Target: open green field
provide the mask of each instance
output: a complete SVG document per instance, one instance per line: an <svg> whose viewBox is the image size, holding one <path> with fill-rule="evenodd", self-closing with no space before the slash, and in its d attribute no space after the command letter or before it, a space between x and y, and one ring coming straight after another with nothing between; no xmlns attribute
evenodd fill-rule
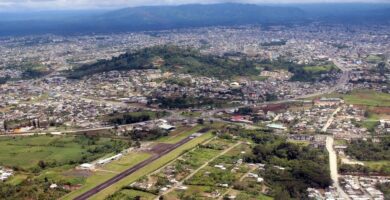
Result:
<svg viewBox="0 0 390 200"><path fill-rule="evenodd" d="M307 66L303 67L303 70L307 72L316 73L322 73L332 71L330 70L334 69L334 66L330 65L325 65L321 66Z"/></svg>
<svg viewBox="0 0 390 200"><path fill-rule="evenodd" d="M103 169L105 170L119 172L123 171L127 169L136 163L143 162L141 161L145 160L151 156L152 155L148 153L139 152L135 153L132 153L125 155L120 159L104 165Z"/></svg>
<svg viewBox="0 0 390 200"><path fill-rule="evenodd" d="M372 54L365 58L366 61L370 63L378 63L384 61L385 57L382 55L376 55Z"/></svg>
<svg viewBox="0 0 390 200"><path fill-rule="evenodd" d="M0 165L4 166L21 168L27 170L36 167L39 161L52 162L56 162L59 164L68 164L69 162L82 160L87 153L88 148L83 147L83 145L75 141L73 136L50 136L43 135L39 136L30 136L26 137L4 138L0 138ZM109 144L110 139L102 138L93 145L87 147L98 147Z"/></svg>
<svg viewBox="0 0 390 200"><path fill-rule="evenodd" d="M164 199L181 199L191 197L195 199L210 200L216 199L217 198L207 197L207 196L211 195L212 192L218 191L219 193L223 193L227 190L226 188L216 187L204 186L190 185L187 190L175 190L164 196Z"/></svg>
<svg viewBox="0 0 390 200"><path fill-rule="evenodd" d="M183 145L171 152L155 161L141 169L132 174L132 175L125 178L114 184L89 199L100 200L104 199L108 196L115 193L115 192L120 190L124 186L125 186L154 171L160 168L171 161L190 149L191 149L200 144L213 137L213 136L210 132L199 137L195 138L189 142ZM78 195L68 195L65 199L72 199Z"/></svg>
<svg viewBox="0 0 390 200"><path fill-rule="evenodd" d="M377 127L379 123L380 117L378 115L371 113L369 113L368 117L366 118L368 119L366 119L361 122L361 126L367 128L367 130L372 131L374 131L375 127Z"/></svg>
<svg viewBox="0 0 390 200"><path fill-rule="evenodd" d="M334 141L334 145L347 145L348 144L346 140L340 139L335 139Z"/></svg>
<svg viewBox="0 0 390 200"><path fill-rule="evenodd" d="M173 144L178 142L194 133L195 133L205 127L206 126L199 125L198 126L192 127L180 127L170 133L168 136L158 139L157 142L159 142Z"/></svg>
<svg viewBox="0 0 390 200"><path fill-rule="evenodd" d="M390 94L389 94L378 92L371 90L355 90L347 94L336 94L326 95L329 97L338 97L344 99L347 104L360 105L365 106L386 107L390 107Z"/></svg>
<svg viewBox="0 0 390 200"><path fill-rule="evenodd" d="M250 76L250 80L255 81L264 81L268 79L270 77L266 76Z"/></svg>
<svg viewBox="0 0 390 200"><path fill-rule="evenodd" d="M289 143L298 144L296 145L305 146L309 146L310 144L310 142L309 141L305 141L293 140L288 140Z"/></svg>
<svg viewBox="0 0 390 200"><path fill-rule="evenodd" d="M108 198L108 200L116 200L131 199L135 199L136 197L140 197L141 200L152 200L156 198L156 195L154 195L150 193L140 191L136 190L126 189L124 189L122 190L114 195L114 196Z"/></svg>
<svg viewBox="0 0 390 200"><path fill-rule="evenodd" d="M198 111L185 111L180 114L186 117L192 117L196 118L201 116L202 112Z"/></svg>
<svg viewBox="0 0 390 200"><path fill-rule="evenodd" d="M386 160L381 160L383 161L365 161L363 162L365 166L367 166L369 168L375 170L373 171L377 171L386 170L384 171L390 172L390 161Z"/></svg>
<svg viewBox="0 0 390 200"><path fill-rule="evenodd" d="M254 195L243 192L240 192L237 196L236 200L273 200L273 198L265 195L264 194Z"/></svg>
<svg viewBox="0 0 390 200"><path fill-rule="evenodd" d="M19 184L27 178L28 176L24 174L16 174L6 181L8 183L14 186Z"/></svg>

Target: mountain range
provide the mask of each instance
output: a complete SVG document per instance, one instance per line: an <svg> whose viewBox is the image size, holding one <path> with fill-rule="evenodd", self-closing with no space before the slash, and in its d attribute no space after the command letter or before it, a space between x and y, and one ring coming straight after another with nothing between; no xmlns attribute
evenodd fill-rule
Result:
<svg viewBox="0 0 390 200"><path fill-rule="evenodd" d="M58 34L108 33L136 31L149 31L169 29L214 26L248 25L252 24L261 25L285 25L302 24L317 21L325 23L352 24L390 24L390 4L294 4L272 5L263 5L228 3L222 4L194 4L174 6L150 6L127 8L118 10L78 11L48 11L25 13L0 13L0 36L43 34L49 33Z"/></svg>

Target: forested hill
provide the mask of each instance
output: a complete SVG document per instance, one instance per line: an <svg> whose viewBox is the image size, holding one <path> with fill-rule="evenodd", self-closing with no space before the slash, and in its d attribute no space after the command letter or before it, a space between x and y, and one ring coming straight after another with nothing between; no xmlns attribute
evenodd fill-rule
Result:
<svg viewBox="0 0 390 200"><path fill-rule="evenodd" d="M68 73L68 77L76 79L81 78L84 76L104 72L115 70L120 70L153 69L161 68L164 71L169 71L181 73L187 73L195 75L210 76L220 78L230 78L234 76L246 76L256 74L260 72L256 67L255 63L244 58L240 60L233 60L226 57L222 57L211 55L205 55L201 54L196 50L188 48L186 49L180 48L176 46L155 46L157 47L146 48L133 52L129 52L113 58L110 60L101 60L95 63L81 66Z"/></svg>

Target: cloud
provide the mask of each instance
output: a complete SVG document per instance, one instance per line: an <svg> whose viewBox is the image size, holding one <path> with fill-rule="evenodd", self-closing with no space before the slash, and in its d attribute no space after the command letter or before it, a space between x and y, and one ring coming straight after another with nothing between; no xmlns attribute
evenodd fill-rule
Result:
<svg viewBox="0 0 390 200"><path fill-rule="evenodd" d="M124 7L129 7L151 5L174 5L192 3L217 3L228 2L251 3L259 4L262 3L322 3L359 2L373 3L374 2L390 3L390 0L275 0L209 0L0 0L0 9L38 9L42 10L49 9L108 9Z"/></svg>

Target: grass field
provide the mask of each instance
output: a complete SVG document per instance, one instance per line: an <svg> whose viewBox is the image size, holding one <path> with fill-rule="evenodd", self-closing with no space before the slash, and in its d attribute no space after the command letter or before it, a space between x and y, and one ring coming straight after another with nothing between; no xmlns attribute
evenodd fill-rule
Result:
<svg viewBox="0 0 390 200"><path fill-rule="evenodd" d="M334 140L334 145L347 145L347 141L342 139L338 139Z"/></svg>
<svg viewBox="0 0 390 200"><path fill-rule="evenodd" d="M377 127L379 123L380 117L378 115L371 113L370 113L366 120L365 120L361 122L361 126L367 128L367 130L372 131L374 131L375 127Z"/></svg>
<svg viewBox="0 0 390 200"><path fill-rule="evenodd" d="M355 90L348 94L332 94L328 96L335 97L339 97L344 99L347 104L360 105L365 106L386 107L390 107L390 94L389 94L378 92L371 90Z"/></svg>
<svg viewBox="0 0 390 200"><path fill-rule="evenodd" d="M370 63L378 63L384 61L384 57L381 55L374 55L372 54L365 58L366 61Z"/></svg>
<svg viewBox="0 0 390 200"><path fill-rule="evenodd" d="M143 168L137 171L131 175L121 180L115 184L109 187L90 198L90 199L99 200L105 199L108 196L120 190L123 186L127 185L152 172L160 168L166 164L167 163L181 155L184 152L195 147L197 145L213 137L211 133L208 133L198 137L183 145L171 152L155 161ZM73 195L68 195L65 199L71 199L77 196Z"/></svg>
<svg viewBox="0 0 390 200"><path fill-rule="evenodd" d="M20 183L26 179L27 179L28 176L24 174L18 174L13 176L8 180L5 182L15 186L16 185L20 184Z"/></svg>
<svg viewBox="0 0 390 200"><path fill-rule="evenodd" d="M125 196L127 197L125 198L136 199L134 198L138 196L141 197L141 200L153 200L156 196L150 193L140 191L136 190L123 189L125 190L121 190L120 193L121 193ZM118 200L121 200L121 198L118 198Z"/></svg>
<svg viewBox="0 0 390 200"><path fill-rule="evenodd" d="M178 142L194 133L195 133L205 127L206 126L199 125L198 126L192 127L180 127L177 129L171 132L168 136L160 138L155 142L159 142L173 144Z"/></svg>
<svg viewBox="0 0 390 200"><path fill-rule="evenodd" d="M131 153L124 156L120 159L116 161L112 162L108 164L104 165L103 169L105 170L112 171L120 172L125 170L129 168L129 166L131 166L144 160L145 160L151 156L151 154L139 152L135 153Z"/></svg>
<svg viewBox="0 0 390 200"><path fill-rule="evenodd" d="M305 141L293 140L288 140L288 142L299 145L300 146L309 146L310 144L310 142L309 141Z"/></svg>
<svg viewBox="0 0 390 200"><path fill-rule="evenodd" d="M240 192L237 196L236 200L273 200L273 198L262 194L255 196L257 195L252 195L244 192Z"/></svg>
<svg viewBox="0 0 390 200"><path fill-rule="evenodd" d="M179 197L194 197L192 198L197 199L208 200L216 199L218 198L206 197L209 195L214 191L218 191L218 192L223 193L228 189L224 188L216 187L204 186L200 186L190 185L187 190L179 191L181 190L175 190L172 192L164 196L167 199L182 199Z"/></svg>
<svg viewBox="0 0 390 200"><path fill-rule="evenodd" d="M42 135L40 136L19 137L11 138L0 138L0 165L12 167L15 166L26 170L37 166L37 163L41 160L46 161L56 161L57 163L66 164L71 161L79 161L88 149L83 147L81 144L76 143L73 136L50 136ZM95 144L88 147L104 145L110 140L102 138Z"/></svg>
<svg viewBox="0 0 390 200"><path fill-rule="evenodd" d="M384 161L365 161L363 162L365 166L366 166L376 171L380 171L381 169L385 168L389 169L386 171L390 171L390 161L386 160L382 160Z"/></svg>
<svg viewBox="0 0 390 200"><path fill-rule="evenodd" d="M329 65L325 65L323 66L307 66L303 67L304 70L308 72L315 73L322 73L331 71L334 67L334 66Z"/></svg>
<svg viewBox="0 0 390 200"><path fill-rule="evenodd" d="M186 117L192 117L196 118L201 116L202 112L198 111L185 111L180 114Z"/></svg>

